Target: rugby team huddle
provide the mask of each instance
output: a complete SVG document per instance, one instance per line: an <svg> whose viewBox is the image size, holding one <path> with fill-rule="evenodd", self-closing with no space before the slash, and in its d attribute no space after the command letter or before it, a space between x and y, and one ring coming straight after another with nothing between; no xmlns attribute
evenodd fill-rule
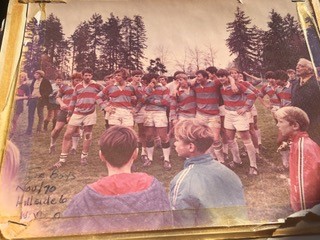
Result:
<svg viewBox="0 0 320 240"><path fill-rule="evenodd" d="M52 85L45 77L45 73L40 70L35 71L34 79L28 88L23 76L21 77L17 101L28 99L28 123L27 134L31 135L35 112L37 108L39 119L37 131L47 130L49 122L53 119L53 127L49 149L50 154L56 151L56 142L64 126L68 125L63 137L60 157L57 162L53 164L53 169L62 167L65 163L69 154L75 154L80 136L83 140L80 162L82 166L88 164L88 155L92 137L92 130L97 121L96 108L103 110L107 128L116 125L128 126L137 129L139 138L140 157L145 168L153 164L155 144L162 148L164 170L171 170L170 151L170 138L174 137L173 128L179 120L193 118L202 119L214 130L214 141L210 150L216 160L232 169L242 164L238 144L235 137L236 133L242 139L245 151L241 153L247 155L250 162L248 175L258 175L257 160L262 158L260 152L262 148L260 131L257 124L257 111L253 103L258 99L273 113L280 108L291 104L291 81L296 80L295 70L286 70L268 71L265 75L265 81L235 68L225 69L218 69L212 66L204 70L198 70L194 76L188 76L184 71L178 71L174 73L172 81L168 83L168 77L151 73L144 73L140 70L129 71L122 68L105 77L103 85L93 80L93 70L86 67L81 73L77 72L72 75L70 84L64 84L61 76L57 77ZM277 141L280 147L284 167L288 168L288 150L281 143L287 140L282 138L280 133ZM13 117L13 131L21 111ZM43 109L47 104L48 114L44 120ZM233 156L231 161L228 156L229 150ZM269 100L263 99L267 95Z"/></svg>

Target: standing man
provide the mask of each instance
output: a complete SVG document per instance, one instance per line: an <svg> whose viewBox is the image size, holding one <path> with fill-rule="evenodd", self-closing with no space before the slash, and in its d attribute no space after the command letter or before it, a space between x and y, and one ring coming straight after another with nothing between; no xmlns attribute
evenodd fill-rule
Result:
<svg viewBox="0 0 320 240"><path fill-rule="evenodd" d="M53 92L51 84L48 80L44 78L45 73L41 70L37 70L34 74L34 79L31 84L30 87L30 92L31 94L28 103L28 124L26 132L27 135L32 135L32 129L34 122L34 116L36 108L39 120L37 127L37 133L41 132L42 127L44 119L44 106L47 106L49 102L49 95Z"/></svg>
<svg viewBox="0 0 320 240"><path fill-rule="evenodd" d="M100 107L106 111L106 116L108 116L109 126L120 125L125 126L133 128L134 124L133 111L133 107L132 102L135 102L137 100L135 88L130 84L128 84L127 80L129 76L128 72L123 68L115 71L114 74L115 83L112 85L106 86L101 92L96 95L96 101Z"/></svg>
<svg viewBox="0 0 320 240"><path fill-rule="evenodd" d="M150 166L153 160L154 146L154 138L157 134L161 139L161 143L164 159L164 170L171 170L170 153L170 143L168 133L167 134L168 121L166 113L166 109L170 106L170 102L169 89L158 82L158 75L149 73L143 76L148 85L145 90L145 93L143 97L143 100L146 106L146 117L144 122L146 138L146 148L148 157L147 161L142 165L146 167Z"/></svg>
<svg viewBox="0 0 320 240"><path fill-rule="evenodd" d="M66 161L69 152L71 148L72 141L72 137L81 125L83 125L83 134L84 138L83 141L83 149L81 155L81 165L87 165L88 156L89 148L91 143L92 137L92 131L93 127L96 123L96 108L95 104L96 100L96 96L99 92L103 90L103 87L99 84L92 80L93 72L91 68L85 68L82 72L83 81L76 86L73 93L72 98L69 105L68 113L68 117L70 117L66 131L63 138L61 155L60 156L59 161L54 164L52 168L60 168Z"/></svg>
<svg viewBox="0 0 320 240"><path fill-rule="evenodd" d="M291 105L295 106L300 108L306 112L310 120L310 125L308 129L308 133L313 141L314 141L320 146L320 92L319 83L314 75L314 71L312 63L308 59L301 58L298 62L296 68L296 73L299 79L292 81L292 86Z"/></svg>

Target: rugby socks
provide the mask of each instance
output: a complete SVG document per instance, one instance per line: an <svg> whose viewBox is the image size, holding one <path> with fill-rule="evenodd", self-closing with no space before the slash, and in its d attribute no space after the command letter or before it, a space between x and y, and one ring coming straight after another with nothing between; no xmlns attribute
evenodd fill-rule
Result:
<svg viewBox="0 0 320 240"><path fill-rule="evenodd" d="M57 138L55 138L51 137L50 140L50 147L53 146L57 145L56 144L56 142Z"/></svg>
<svg viewBox="0 0 320 240"><path fill-rule="evenodd" d="M222 143L220 142L214 142L212 146L213 147L213 151L216 156L217 160L222 163L224 162L224 156L222 148Z"/></svg>
<svg viewBox="0 0 320 240"><path fill-rule="evenodd" d="M227 143L223 143L222 147L223 145L223 152L224 154L228 154L228 144Z"/></svg>
<svg viewBox="0 0 320 240"><path fill-rule="evenodd" d="M81 159L87 158L88 157L88 153L86 153L82 151L81 154Z"/></svg>
<svg viewBox="0 0 320 240"><path fill-rule="evenodd" d="M233 157L233 161L237 163L241 163L242 162L240 156L239 147L236 141L235 140L235 139L231 140L228 140L228 145L231 153Z"/></svg>
<svg viewBox="0 0 320 240"><path fill-rule="evenodd" d="M153 161L154 143L153 141L149 141L151 142L147 142L146 146L146 150L148 158L150 161Z"/></svg>
<svg viewBox="0 0 320 240"><path fill-rule="evenodd" d="M258 130L255 130L258 140L258 145L261 145L262 144L261 137L261 133L260 129L256 129Z"/></svg>
<svg viewBox="0 0 320 240"><path fill-rule="evenodd" d="M256 159L256 153L255 148L251 140L251 139L247 140L243 140L244 145L246 148L248 155L250 163L250 166L253 167L257 168Z"/></svg>
<svg viewBox="0 0 320 240"><path fill-rule="evenodd" d="M79 139L81 137L77 136L73 136L72 139L72 149L75 149L76 150L78 145Z"/></svg>
<svg viewBox="0 0 320 240"><path fill-rule="evenodd" d="M59 159L60 162L66 162L67 156L68 158L68 153L61 153Z"/></svg>
<svg viewBox="0 0 320 240"><path fill-rule="evenodd" d="M171 161L169 160L170 156L170 143L169 141L165 143L162 142L162 148L164 159L164 161Z"/></svg>

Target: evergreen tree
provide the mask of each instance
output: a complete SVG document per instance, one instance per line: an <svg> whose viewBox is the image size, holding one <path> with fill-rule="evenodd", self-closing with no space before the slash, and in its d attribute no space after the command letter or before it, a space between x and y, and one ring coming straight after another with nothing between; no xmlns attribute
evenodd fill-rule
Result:
<svg viewBox="0 0 320 240"><path fill-rule="evenodd" d="M121 49L121 57L120 64L121 66L131 70L135 69L134 63L133 52L134 41L135 35L136 33L134 28L132 19L131 19L126 16L122 19L121 26L121 34L123 41L123 46Z"/></svg>
<svg viewBox="0 0 320 240"><path fill-rule="evenodd" d="M256 51L254 47L257 37L254 32L252 28L249 27L251 20L249 17L245 16L245 13L238 7L235 13L235 19L233 22L227 23L227 30L230 34L227 40L227 45L231 53L237 55L235 62L239 70L252 71L254 70L255 66L254 64L257 57Z"/></svg>
<svg viewBox="0 0 320 240"><path fill-rule="evenodd" d="M89 30L89 39L88 62L89 66L94 72L98 71L99 67L98 60L100 56L99 55L102 44L103 44L102 39L102 32L103 20L101 15L96 13L95 12L88 22Z"/></svg>
<svg viewBox="0 0 320 240"><path fill-rule="evenodd" d="M161 61L160 58L156 58L155 60L151 59L150 61L150 65L147 67L147 71L150 73L156 73L160 75L161 75L167 72L166 67Z"/></svg>
<svg viewBox="0 0 320 240"><path fill-rule="evenodd" d="M288 13L284 18L280 16L280 14L272 10L270 14L270 20L268 23L269 30L265 32L263 39L263 43L264 47L263 52L263 64L267 70L273 70L293 68L296 66L298 59L307 55L307 50L301 29L300 29L297 21Z"/></svg>
<svg viewBox="0 0 320 240"><path fill-rule="evenodd" d="M90 66L89 57L89 52L90 38L89 34L90 30L89 24L86 22L82 22L77 28L71 37L73 44L73 57L72 70L74 69L77 71L81 71L86 67Z"/></svg>
<svg viewBox="0 0 320 240"><path fill-rule="evenodd" d="M147 47L146 42L147 39L145 25L141 16L137 15L135 15L133 20L134 22L134 28L135 32L133 42L133 51L134 63L135 69L140 69L140 71L143 67L142 61L145 57L144 56L144 49L148 48Z"/></svg>
<svg viewBox="0 0 320 240"><path fill-rule="evenodd" d="M121 29L121 25L120 20L117 16L116 18L111 12L110 16L105 24L103 25L104 43L102 47L101 62L101 66L103 66L103 68L107 69L108 73L112 72L119 67L119 63L121 59L122 50L123 46L122 37L120 33Z"/></svg>
<svg viewBox="0 0 320 240"><path fill-rule="evenodd" d="M283 18L280 15L280 14L272 10L270 14L270 20L271 20L268 24L269 30L265 32L263 39L263 46L264 44L263 53L263 66L268 70L287 69L286 59L288 58L287 52L288 53L286 45L286 37L285 33L286 31Z"/></svg>
<svg viewBox="0 0 320 240"><path fill-rule="evenodd" d="M40 44L41 40L40 42L39 31L39 24L36 18L32 18L26 25L25 35L24 38L26 50L24 53L24 56L22 64L22 69L27 73L29 77L33 76L34 71L40 69L40 58L41 54L39 42Z"/></svg>

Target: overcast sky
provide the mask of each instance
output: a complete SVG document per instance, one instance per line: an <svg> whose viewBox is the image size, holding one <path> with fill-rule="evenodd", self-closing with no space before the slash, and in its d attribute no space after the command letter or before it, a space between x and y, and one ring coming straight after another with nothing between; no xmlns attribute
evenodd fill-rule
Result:
<svg viewBox="0 0 320 240"><path fill-rule="evenodd" d="M165 64L166 64L170 74L177 69L175 65L177 60L182 62L184 58L185 49L198 47L200 49L205 50L207 46L212 46L216 53L215 58L215 65L218 67L226 67L228 63L232 61L235 56L229 56L230 54L225 42L229 34L226 30L226 23L234 21L234 13L238 5L252 20L252 26L255 25L263 29L267 29L267 23L269 20L269 15L272 9L284 16L289 13L297 19L296 10L296 4L291 2L291 0L243 0L241 5L237 0L107 0L103 1L87 0L68 0L66 4L47 4L46 13L48 16L51 12L60 19L64 32L68 38L74 31L81 21L89 20L94 13L98 13L102 15L105 22L112 12L113 14L121 19L125 16L132 17L135 15L141 15L144 21L148 38L147 43L148 48L145 52L145 57L154 59L160 55L157 49L161 46L168 51ZM31 11L38 6L34 4L31 7Z"/></svg>

